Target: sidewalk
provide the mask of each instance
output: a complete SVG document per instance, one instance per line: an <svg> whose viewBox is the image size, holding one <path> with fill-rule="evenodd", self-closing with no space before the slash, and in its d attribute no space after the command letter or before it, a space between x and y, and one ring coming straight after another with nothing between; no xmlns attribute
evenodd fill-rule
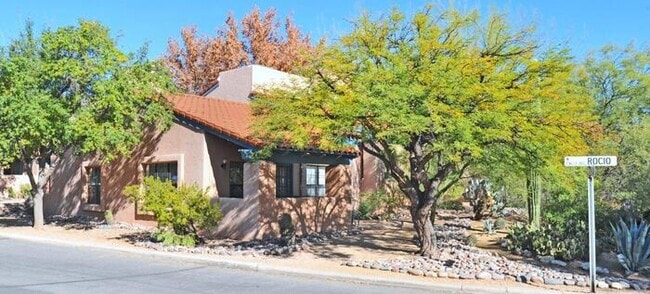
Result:
<svg viewBox="0 0 650 294"><path fill-rule="evenodd" d="M259 256L228 256L164 252L136 247L122 242L107 240L89 240L82 238L74 238L54 232L39 231L28 228L21 228L17 231L10 228L0 228L0 237L67 246L81 247L114 250L136 254L180 259L190 262L204 263L246 270L273 273L283 273L295 276L314 278L323 278L333 280L372 284L391 285L420 288L431 288L469 293L574 293L577 292L560 291L537 287L525 284L506 282L428 278L361 268L342 266L337 262L312 256L308 254L300 254L287 258Z"/></svg>

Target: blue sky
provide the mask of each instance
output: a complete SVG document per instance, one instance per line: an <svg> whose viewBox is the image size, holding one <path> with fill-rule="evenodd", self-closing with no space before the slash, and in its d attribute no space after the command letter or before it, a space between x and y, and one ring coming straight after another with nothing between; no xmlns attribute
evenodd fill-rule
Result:
<svg viewBox="0 0 650 294"><path fill-rule="evenodd" d="M228 12L232 11L238 20L256 4L263 10L272 7L277 8L279 16L292 15L297 25L315 39L325 35L330 40L350 30L349 21L355 18L363 10L379 15L396 6L407 12L419 9L426 3L444 7L452 5L463 10L478 9L485 15L493 8L508 13L511 23L521 26L535 22L540 37L550 44L566 43L578 59L610 42L623 47L633 40L638 48L650 46L650 1L646 0L576 0L498 1L494 0L472 1L420 1L412 0L396 1L392 0L378 1L363 0L349 1L338 0L322 1L272 1L224 0L150 1L135 0L73 1L10 1L4 0L0 14L0 45L4 45L17 36L27 20L32 20L38 29L72 25L80 18L100 21L109 27L123 49L133 52L145 42L149 43L150 57L154 58L164 53L169 39L178 38L180 29L188 25L197 25L201 33L212 34L222 25Z"/></svg>

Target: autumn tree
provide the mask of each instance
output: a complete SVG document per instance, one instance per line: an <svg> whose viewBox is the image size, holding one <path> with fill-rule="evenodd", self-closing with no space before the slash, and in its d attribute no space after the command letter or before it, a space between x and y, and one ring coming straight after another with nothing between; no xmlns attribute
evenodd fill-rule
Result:
<svg viewBox="0 0 650 294"><path fill-rule="evenodd" d="M163 129L171 124L171 110L163 103L162 94L173 87L169 73L162 63L146 61L144 50L137 54L126 54L120 51L105 26L93 21L81 21L75 26L62 27L55 30L46 30L39 36L34 33L32 25L28 24L24 32L7 47L0 56L0 142L0 166L18 158L23 162L33 192L34 216L33 225L37 228L43 225L43 201L45 186L52 174L56 164L67 156L90 154L102 155L106 160L130 153L135 145L139 143L145 130L151 127Z"/></svg>
<svg viewBox="0 0 650 294"><path fill-rule="evenodd" d="M420 254L430 255L434 247L432 232L437 200L452 186L471 165L481 162L497 161L541 165L557 154L556 145L568 146L566 151L586 149L582 129L592 124L590 101L571 80L572 66L565 50L552 49L542 50L531 29L512 30L499 14L484 20L475 12L466 14L453 10L436 13L429 6L408 17L396 10L384 17L374 18L365 14L355 21L353 30L320 54L300 73L307 78L307 87L270 90L251 102L256 118L255 127L257 134L276 144L291 144L297 148L316 147L326 150L348 149L353 142L382 161L410 204L410 213L419 242ZM405 163L398 160L402 153L407 154Z"/></svg>
<svg viewBox="0 0 650 294"><path fill-rule="evenodd" d="M200 94L215 83L220 72L232 69L248 64L258 64L289 72L298 66L304 65L313 47L308 36L303 35L290 17L286 17L282 34L275 10L269 9L263 13L256 7L244 17L241 23L241 35L236 21L232 13L227 16L224 27L218 30L215 36L198 36L195 26L186 27L181 30L182 44L175 40L169 40L168 51L164 57L165 63L172 72L177 86L186 92Z"/></svg>

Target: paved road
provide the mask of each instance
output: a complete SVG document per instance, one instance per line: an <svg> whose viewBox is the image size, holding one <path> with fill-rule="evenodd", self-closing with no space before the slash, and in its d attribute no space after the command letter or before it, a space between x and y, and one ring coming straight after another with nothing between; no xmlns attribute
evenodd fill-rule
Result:
<svg viewBox="0 0 650 294"><path fill-rule="evenodd" d="M109 250L53 245L0 238L0 293L196 293L381 293L453 293L430 289L361 284L276 274L246 271L207 264L135 254Z"/></svg>

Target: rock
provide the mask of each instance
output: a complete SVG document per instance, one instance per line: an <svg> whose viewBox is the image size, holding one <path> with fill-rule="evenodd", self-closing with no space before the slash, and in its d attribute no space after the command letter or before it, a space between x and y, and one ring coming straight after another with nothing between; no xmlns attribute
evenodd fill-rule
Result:
<svg viewBox="0 0 650 294"><path fill-rule="evenodd" d="M424 274L422 270L414 269L410 269L406 271L408 272L407 273L411 275L418 276L423 276Z"/></svg>
<svg viewBox="0 0 650 294"><path fill-rule="evenodd" d="M563 280L558 279L554 278L547 278L543 280L546 285L563 285Z"/></svg>
<svg viewBox="0 0 650 294"><path fill-rule="evenodd" d="M505 280L510 281L517 281L517 278L513 276L509 275L506 275L505 278Z"/></svg>
<svg viewBox="0 0 650 294"><path fill-rule="evenodd" d="M552 256L540 256L539 255L538 260L541 262L545 264L552 263L550 262L554 260L554 257Z"/></svg>
<svg viewBox="0 0 650 294"><path fill-rule="evenodd" d="M598 288L602 288L604 289L609 288L609 284L603 281L598 281L597 280L596 285Z"/></svg>
<svg viewBox="0 0 650 294"><path fill-rule="evenodd" d="M614 282L610 284L611 288L616 289L626 289L630 288L630 285L627 283L623 281L618 281L620 282Z"/></svg>
<svg viewBox="0 0 650 294"><path fill-rule="evenodd" d="M477 280L478 279L485 280L492 279L492 274L488 272L480 272L480 273L476 275Z"/></svg>
<svg viewBox="0 0 650 294"><path fill-rule="evenodd" d="M544 278L538 276L534 276L530 278L530 282L532 283L539 284L544 284Z"/></svg>
<svg viewBox="0 0 650 294"><path fill-rule="evenodd" d="M588 286L588 283L585 281L578 281L577 280L576 285L580 287L584 287Z"/></svg>
<svg viewBox="0 0 650 294"><path fill-rule="evenodd" d="M528 250L524 250L522 253L522 256L529 258L532 257L532 252Z"/></svg>
<svg viewBox="0 0 650 294"><path fill-rule="evenodd" d="M493 280L505 280L505 275L496 273L494 273L491 275Z"/></svg>
<svg viewBox="0 0 650 294"><path fill-rule="evenodd" d="M519 275L516 277L516 281L519 282L524 283L528 283L529 280L527 276L523 275Z"/></svg>
<svg viewBox="0 0 650 294"><path fill-rule="evenodd" d="M476 277L476 275L468 273L461 273L459 276L460 279L475 279Z"/></svg>
<svg viewBox="0 0 650 294"><path fill-rule="evenodd" d="M438 275L437 273L432 271L429 271L425 273L426 278L427 277L431 277L435 278L439 276Z"/></svg>
<svg viewBox="0 0 650 294"><path fill-rule="evenodd" d="M459 275L455 273L451 272L448 274L448 278L453 279L458 279L459 277Z"/></svg>
<svg viewBox="0 0 650 294"><path fill-rule="evenodd" d="M571 286L576 285L576 281L574 280L568 279L570 280L564 280L564 285L566 285Z"/></svg>
<svg viewBox="0 0 650 294"><path fill-rule="evenodd" d="M497 264L493 263L489 263L488 266L491 271L495 271L499 270L500 267Z"/></svg>
<svg viewBox="0 0 650 294"><path fill-rule="evenodd" d="M632 287L633 289L639 291L637 290L641 290L641 288L638 284L632 283L631 285L631 289Z"/></svg>
<svg viewBox="0 0 650 294"><path fill-rule="evenodd" d="M596 268L596 273L605 275L609 274L609 270L607 268L597 267ZM589 262L583 262L582 264L581 262L580 268L581 268L586 271L590 271L589 270L590 265Z"/></svg>
<svg viewBox="0 0 650 294"><path fill-rule="evenodd" d="M557 265L562 267L566 267L567 265L567 263L563 261L554 259L549 262L552 264Z"/></svg>
<svg viewBox="0 0 650 294"><path fill-rule="evenodd" d="M359 264L356 262L352 261L348 261L346 264L347 266L352 267L357 267Z"/></svg>
<svg viewBox="0 0 650 294"><path fill-rule="evenodd" d="M448 273L444 271L439 271L438 273L437 271L437 276L441 278L445 278L449 277L449 273Z"/></svg>

